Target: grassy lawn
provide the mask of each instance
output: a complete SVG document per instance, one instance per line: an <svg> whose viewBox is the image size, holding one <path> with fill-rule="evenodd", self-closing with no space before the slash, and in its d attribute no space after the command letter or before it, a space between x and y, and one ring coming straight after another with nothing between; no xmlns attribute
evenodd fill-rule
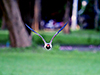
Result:
<svg viewBox="0 0 100 75"><path fill-rule="evenodd" d="M80 31L76 31L69 33L71 34L64 34L63 32L59 33L55 38L54 37L53 44L57 44L64 45L62 44L71 45L91 45L89 44L98 45L100 44L100 32L99 32L92 30L78 30ZM46 31L48 32L40 31L42 32L39 32L45 39L48 43L50 41L52 37L56 32L52 31L50 32ZM41 37L39 37L35 34L33 32L33 41L37 43L38 44L43 44L43 41L39 38Z"/></svg>
<svg viewBox="0 0 100 75"><path fill-rule="evenodd" d="M47 51L43 49L40 47L32 48L34 47L20 48L1 48L0 51L0 75L99 75L100 73L100 52L82 52L75 50L77 51L61 51L57 48L59 47L54 46L54 47L51 51Z"/></svg>
<svg viewBox="0 0 100 75"><path fill-rule="evenodd" d="M55 38L54 37L53 44L57 44L64 45L62 44L71 45L80 45L78 44L83 45L91 45L89 44L95 45L99 45L100 43L100 32L99 32L92 30L78 30L80 31L76 31L69 33L71 34L65 34L62 32L60 32ZM39 31L39 32L44 38L47 42L50 42L51 39L56 32L57 31ZM5 31L0 30L0 44L3 43L1 44L6 44L7 41L9 41L9 35L7 30ZM35 44L33 43L38 44L43 44L43 42L41 38L32 32L32 43Z"/></svg>
<svg viewBox="0 0 100 75"><path fill-rule="evenodd" d="M72 44L77 45L77 44L88 45L92 44L95 45L100 45L100 32L98 32L91 30L82 30L78 31L72 32L69 34L65 34L62 32L54 38L53 43L53 48L51 51L47 51L41 47L40 48L39 44L43 44L43 42L40 37L39 38L36 34L32 33L32 45L31 47L23 48L0 48L0 75L100 75L100 52L86 51L82 52L77 50L73 51L63 51L59 50L59 46L60 44L64 44L68 45L69 44L74 45ZM1 31L0 29L0 44L5 44L8 40L9 42L9 36L8 31ZM49 42L54 34L55 34L55 31L49 31L51 32L45 31L47 32L42 31L38 32L44 37L47 42ZM34 48L33 46L34 44Z"/></svg>

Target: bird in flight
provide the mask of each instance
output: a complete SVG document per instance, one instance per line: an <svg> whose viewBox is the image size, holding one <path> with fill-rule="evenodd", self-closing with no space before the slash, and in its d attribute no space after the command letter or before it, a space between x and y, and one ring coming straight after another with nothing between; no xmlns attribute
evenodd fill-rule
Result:
<svg viewBox="0 0 100 75"><path fill-rule="evenodd" d="M54 35L49 43L46 42L42 36L31 28L26 24L25 24L29 29L35 33L40 37L41 37L44 43L44 48L48 50L51 50L52 46L52 44L51 44L55 36L62 30L63 30L63 28L67 25L68 21L59 31L54 34L56 35Z"/></svg>

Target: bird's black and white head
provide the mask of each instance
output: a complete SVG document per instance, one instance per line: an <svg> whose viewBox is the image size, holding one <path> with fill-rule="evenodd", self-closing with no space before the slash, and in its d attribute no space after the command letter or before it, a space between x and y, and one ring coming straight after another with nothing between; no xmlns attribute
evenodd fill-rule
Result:
<svg viewBox="0 0 100 75"><path fill-rule="evenodd" d="M45 49L50 50L51 50L52 46L50 43L46 43L44 46Z"/></svg>

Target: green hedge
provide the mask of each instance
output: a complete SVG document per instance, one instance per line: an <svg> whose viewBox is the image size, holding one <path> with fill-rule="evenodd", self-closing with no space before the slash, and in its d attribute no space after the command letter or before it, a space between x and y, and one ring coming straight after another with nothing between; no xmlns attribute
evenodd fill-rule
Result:
<svg viewBox="0 0 100 75"><path fill-rule="evenodd" d="M100 32L99 32L92 30L81 30L79 31L74 31L69 34L64 34L63 32L59 33L55 38L54 37L53 44L57 44L64 45L62 44L71 45L88 45L92 44L95 45L99 45L100 43ZM47 42L49 42L50 41L52 37L56 32L40 32L40 34L44 37ZM33 32L33 40L32 41L37 43L38 44L43 44L42 40L39 38L41 37L39 37L35 34Z"/></svg>
<svg viewBox="0 0 100 75"><path fill-rule="evenodd" d="M7 30L0 30L0 44L7 44L5 43L9 41L9 34Z"/></svg>
<svg viewBox="0 0 100 75"><path fill-rule="evenodd" d="M69 34L64 34L63 32L59 33L55 38L54 37L53 44L57 44L64 45L64 44L69 45L90 45L91 44L96 45L100 45L100 32L99 32L92 30L81 30L77 31L74 31ZM0 30L0 44L6 44L7 41L9 41L9 35L7 30L5 31ZM47 42L49 42L54 34L57 32L55 31L39 31L39 32L44 38ZM38 44L43 44L43 42L41 38L32 32L32 44L35 44L33 43L40 45Z"/></svg>

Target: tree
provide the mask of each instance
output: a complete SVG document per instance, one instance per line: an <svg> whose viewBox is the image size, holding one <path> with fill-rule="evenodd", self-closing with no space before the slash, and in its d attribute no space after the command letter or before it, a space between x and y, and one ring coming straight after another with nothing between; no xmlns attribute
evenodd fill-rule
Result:
<svg viewBox="0 0 100 75"><path fill-rule="evenodd" d="M98 25L99 23L99 19L100 11L98 7L98 0L94 0L94 8L96 12L95 19L95 27L96 29L100 26Z"/></svg>
<svg viewBox="0 0 100 75"><path fill-rule="evenodd" d="M71 8L72 0L67 0L66 6L65 9L64 19L64 23L68 21L70 22L70 17L71 13L70 15L71 11L70 12ZM64 28L63 32L64 30L64 33L70 33L70 25L69 24L71 23L67 24L68 25Z"/></svg>
<svg viewBox="0 0 100 75"><path fill-rule="evenodd" d="M36 31L40 30L39 29L39 24L41 17L41 0L35 0L34 11L34 20L32 24L32 28Z"/></svg>
<svg viewBox="0 0 100 75"><path fill-rule="evenodd" d="M77 14L78 4L78 0L73 0L73 4L72 15L71 19L72 21L71 29L74 30L76 30L77 20Z"/></svg>
<svg viewBox="0 0 100 75"><path fill-rule="evenodd" d="M32 25L33 17L34 9L33 11L34 4L34 0L18 0L18 3L21 15L23 22L27 24L31 27ZM28 33L31 39L31 33L30 29L26 27Z"/></svg>
<svg viewBox="0 0 100 75"><path fill-rule="evenodd" d="M31 45L31 41L29 37L29 35L26 30L23 22L21 17L20 10L19 11L17 0L1 0L3 1L0 0L1 5L0 3L3 12L4 18L5 16L5 21L7 25L9 31L11 46L14 47L23 47L30 46Z"/></svg>
<svg viewBox="0 0 100 75"><path fill-rule="evenodd" d="M5 29L6 27L5 17L3 15L2 18L2 22L1 29Z"/></svg>

